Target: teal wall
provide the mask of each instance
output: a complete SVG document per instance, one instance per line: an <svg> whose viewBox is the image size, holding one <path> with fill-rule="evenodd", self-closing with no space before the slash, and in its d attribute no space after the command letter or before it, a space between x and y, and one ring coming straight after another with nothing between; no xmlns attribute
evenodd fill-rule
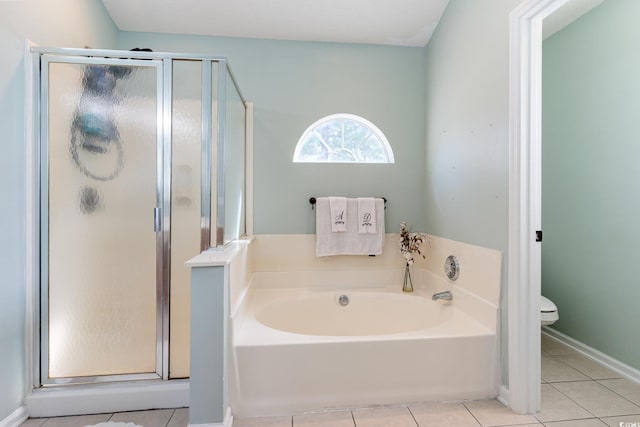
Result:
<svg viewBox="0 0 640 427"><path fill-rule="evenodd" d="M2 148L0 159L0 193L2 197L0 216L0 299L0 365L0 422L21 405L25 394L26 369L25 364L25 224L24 216L25 196L24 91L24 59L25 37L39 45L75 47L115 47L117 42L117 31L99 0L23 0L19 1L0 1L0 55L2 65L0 69L0 141Z"/></svg>
<svg viewBox="0 0 640 427"><path fill-rule="evenodd" d="M554 328L635 368L640 370L640 317L638 313L640 264L637 260L640 249L640 119L640 27L637 22L640 15L640 3L636 0L616 0L606 2L545 41L543 47L543 209L544 242L542 249L542 292L558 306L560 317Z"/></svg>
<svg viewBox="0 0 640 427"><path fill-rule="evenodd" d="M309 197L318 195L383 196L389 200L387 214L387 232L397 232L401 221L405 220L419 229L424 229L425 107L424 49L366 45L301 42L122 32L119 39L120 48L149 47L157 51L202 53L227 56L244 96L254 103L254 150L255 154L254 183L254 231L259 234L282 234L315 233L315 218L308 202ZM392 165L318 164L292 164L292 158L297 141L307 127L321 117L334 113L352 113L370 120L385 133L394 151L396 163Z"/></svg>
<svg viewBox="0 0 640 427"><path fill-rule="evenodd" d="M426 50L426 180L424 185L426 196L426 229L429 233L456 240L503 251L502 286L502 360L503 383L507 384L507 284L506 275L508 232L508 168L509 136L508 132L509 56L509 14L521 0L497 0L488 2L473 0L451 0Z"/></svg>

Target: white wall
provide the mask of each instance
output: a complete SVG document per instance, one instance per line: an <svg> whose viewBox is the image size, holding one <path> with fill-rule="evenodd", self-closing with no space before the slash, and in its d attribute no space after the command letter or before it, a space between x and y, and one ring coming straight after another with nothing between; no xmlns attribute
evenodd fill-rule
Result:
<svg viewBox="0 0 640 427"><path fill-rule="evenodd" d="M0 378L0 420L4 419L21 405L25 394L26 367L25 362L25 215L24 210L25 200L24 87L24 52L25 38L44 46L113 48L117 43L117 31L99 0L22 0L22 1L0 1L0 56L2 63L0 70L0 143L3 151L0 157L0 193L2 197L0 216L0 316L0 364L2 371Z"/></svg>
<svg viewBox="0 0 640 427"><path fill-rule="evenodd" d="M426 80L427 84L426 107L426 214L427 233L503 251L502 292L502 362L503 383L507 382L506 347L506 276L508 228L508 77L509 14L521 0L451 0L426 50Z"/></svg>

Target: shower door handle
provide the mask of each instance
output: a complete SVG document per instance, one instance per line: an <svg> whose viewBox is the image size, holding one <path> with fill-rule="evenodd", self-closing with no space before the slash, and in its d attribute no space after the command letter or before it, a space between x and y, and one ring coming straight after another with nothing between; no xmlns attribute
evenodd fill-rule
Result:
<svg viewBox="0 0 640 427"><path fill-rule="evenodd" d="M161 231L161 219L160 208L155 206L154 211L154 232L157 232Z"/></svg>

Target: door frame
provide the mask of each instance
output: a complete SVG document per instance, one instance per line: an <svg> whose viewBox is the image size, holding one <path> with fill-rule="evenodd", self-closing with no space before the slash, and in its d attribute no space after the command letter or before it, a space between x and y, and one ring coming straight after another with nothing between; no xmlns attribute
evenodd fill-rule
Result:
<svg viewBox="0 0 640 427"><path fill-rule="evenodd" d="M541 134L542 112L542 62L543 20L571 0L525 0L511 12L509 42L510 80L509 119L509 230L508 253L508 355L509 389L503 397L515 412L533 414L540 410L540 299L541 291L541 244L536 241L536 231L541 229L541 215L542 141Z"/></svg>

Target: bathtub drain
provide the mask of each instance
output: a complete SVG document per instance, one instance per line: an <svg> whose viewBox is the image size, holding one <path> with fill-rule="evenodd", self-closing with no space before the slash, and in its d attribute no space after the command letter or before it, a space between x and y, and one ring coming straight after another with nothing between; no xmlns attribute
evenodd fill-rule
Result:
<svg viewBox="0 0 640 427"><path fill-rule="evenodd" d="M348 305L349 303L349 297L346 295L340 295L338 299L338 301L339 305L343 306L343 307Z"/></svg>

